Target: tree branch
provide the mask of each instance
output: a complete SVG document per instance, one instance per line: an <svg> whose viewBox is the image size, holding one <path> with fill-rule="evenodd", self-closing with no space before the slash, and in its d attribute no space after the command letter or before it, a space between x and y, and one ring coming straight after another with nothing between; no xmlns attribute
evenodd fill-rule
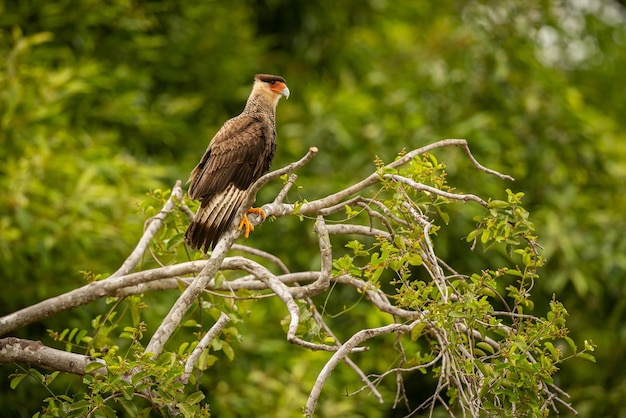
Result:
<svg viewBox="0 0 626 418"><path fill-rule="evenodd" d="M151 219L148 227L144 232L144 234L131 254L125 261L119 269L109 277L112 278L124 275L131 271L137 264L149 246L151 240L161 227L164 219L169 212L176 208L177 202L181 202L183 199L183 191L181 187L181 181L177 180L172 190L170 197L160 212Z"/></svg>
<svg viewBox="0 0 626 418"><path fill-rule="evenodd" d="M417 320L408 325L400 324L392 324L377 328L361 330L355 334L342 345L333 355L322 369L309 395L305 409L305 416L312 417L314 413L323 386L331 373L336 367L349 353L353 351L356 346L367 340L375 337L381 335L389 334L395 332L408 333L421 321Z"/></svg>
<svg viewBox="0 0 626 418"><path fill-rule="evenodd" d="M188 358L185 365L185 370L179 379L183 384L187 384L194 367L203 351L208 347L211 342L228 323L231 319L223 312L221 312L220 316L216 322L202 338L198 344L194 349Z"/></svg>
<svg viewBox="0 0 626 418"><path fill-rule="evenodd" d="M0 339L0 363L25 363L41 367L45 369L65 372L78 375L83 375L87 374L84 368L93 363L99 363L103 366L89 372L89 374L107 374L107 365L103 360L89 356L77 354L45 346L39 341L28 340L12 337Z"/></svg>

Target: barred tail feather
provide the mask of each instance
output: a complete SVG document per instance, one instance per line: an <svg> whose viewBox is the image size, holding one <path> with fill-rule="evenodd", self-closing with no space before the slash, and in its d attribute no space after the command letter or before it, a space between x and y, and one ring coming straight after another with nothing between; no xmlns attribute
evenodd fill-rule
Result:
<svg viewBox="0 0 626 418"><path fill-rule="evenodd" d="M223 191L207 199L202 200L201 205L194 217L185 234L185 240L189 246L196 249L200 249L206 252L211 247L213 247L222 235L231 224L236 213L243 203L247 196L247 190L242 190L231 184Z"/></svg>

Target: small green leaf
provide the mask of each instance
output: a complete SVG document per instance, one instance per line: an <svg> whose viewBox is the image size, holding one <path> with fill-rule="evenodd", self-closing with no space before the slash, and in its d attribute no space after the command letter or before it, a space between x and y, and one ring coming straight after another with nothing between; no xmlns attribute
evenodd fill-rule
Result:
<svg viewBox="0 0 626 418"><path fill-rule="evenodd" d="M581 352L574 355L577 357L582 358L586 360L590 361L594 363L596 362L595 356L585 352Z"/></svg>
<svg viewBox="0 0 626 418"><path fill-rule="evenodd" d="M107 367L105 365L99 362L95 361L90 363L85 366L85 373L88 374L93 372L101 368Z"/></svg>
<svg viewBox="0 0 626 418"><path fill-rule="evenodd" d="M555 348L553 344L550 342L545 342L544 345L548 350L552 356L555 361L558 361L560 357L559 353L558 352Z"/></svg>
<svg viewBox="0 0 626 418"><path fill-rule="evenodd" d="M205 397L204 393L200 391L198 391L189 395L187 399L187 402L193 405L203 400Z"/></svg>
<svg viewBox="0 0 626 418"><path fill-rule="evenodd" d="M77 344L80 344L82 341L83 343L83 339L87 334L88 332L85 330L80 330L75 337L75 340Z"/></svg>
<svg viewBox="0 0 626 418"><path fill-rule="evenodd" d="M573 353L577 353L577 347L572 338L567 336L563 338L565 339Z"/></svg>
<svg viewBox="0 0 626 418"><path fill-rule="evenodd" d="M223 342L222 349L222 350L229 360L231 361L234 359L235 355L234 351L230 345L229 343Z"/></svg>
<svg viewBox="0 0 626 418"><path fill-rule="evenodd" d="M182 402L182 403L175 404L185 418L192 418L195 416L195 412L193 406L186 402Z"/></svg>
<svg viewBox="0 0 626 418"><path fill-rule="evenodd" d="M10 388L12 389L16 389L16 388L20 383L27 375L28 374L20 374L13 378L10 383Z"/></svg>
<svg viewBox="0 0 626 418"><path fill-rule="evenodd" d="M71 404L68 409L71 411L75 411L81 409L86 409L90 407L90 405L89 401L85 400L81 400Z"/></svg>
<svg viewBox="0 0 626 418"><path fill-rule="evenodd" d="M487 208L491 209L492 208L501 208L508 207L509 205L509 203L501 200L495 200L488 202Z"/></svg>
<svg viewBox="0 0 626 418"><path fill-rule="evenodd" d="M126 412L128 416L133 417L139 416L138 415L138 411L137 407L134 402L131 402L132 399L119 399L118 402L119 402Z"/></svg>
<svg viewBox="0 0 626 418"><path fill-rule="evenodd" d="M416 325L415 325L411 331L411 341L415 341L421 336L422 332L426 326L426 322L421 322Z"/></svg>
<svg viewBox="0 0 626 418"><path fill-rule="evenodd" d="M482 350L488 352L493 355L495 353L495 349L491 345L486 342L482 341L478 342L475 346L481 348Z"/></svg>
<svg viewBox="0 0 626 418"><path fill-rule="evenodd" d="M59 341L63 341L65 337L69 332L69 329L65 328L61 333L58 338Z"/></svg>
<svg viewBox="0 0 626 418"><path fill-rule="evenodd" d="M141 381L147 378L147 373L144 371L140 371L138 372L132 376L131 381L133 386L135 386Z"/></svg>
<svg viewBox="0 0 626 418"><path fill-rule="evenodd" d="M179 346L178 353L179 355L183 355L186 351L189 344L188 342L184 342Z"/></svg>
<svg viewBox="0 0 626 418"><path fill-rule="evenodd" d="M71 342L74 338L74 337L77 333L78 332L78 328L74 328L69 334L68 338L68 342Z"/></svg>

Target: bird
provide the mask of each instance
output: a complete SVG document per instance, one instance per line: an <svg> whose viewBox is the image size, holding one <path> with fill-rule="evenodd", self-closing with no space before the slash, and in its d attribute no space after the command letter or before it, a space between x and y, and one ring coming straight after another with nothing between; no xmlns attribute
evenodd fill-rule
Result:
<svg viewBox="0 0 626 418"><path fill-rule="evenodd" d="M242 113L226 121L212 139L199 162L191 172L188 182L188 194L191 199L200 200L200 205L192 221L185 232L185 241L190 247L206 252L215 245L231 224L238 210L247 198L249 187L264 174L269 171L276 149L276 137L275 116L278 103L282 97L289 98L290 91L283 77L269 74L257 74L254 78L253 86ZM259 208L249 208L238 226L239 230L245 229L245 239L254 228L246 216L249 213L258 213L265 219L266 213Z"/></svg>

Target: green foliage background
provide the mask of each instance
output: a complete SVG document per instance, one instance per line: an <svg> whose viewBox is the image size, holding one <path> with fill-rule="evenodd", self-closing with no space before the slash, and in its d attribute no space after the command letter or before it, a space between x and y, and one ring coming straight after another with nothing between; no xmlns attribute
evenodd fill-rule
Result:
<svg viewBox="0 0 626 418"><path fill-rule="evenodd" d="M216 129L242 107L255 72L277 73L286 77L293 96L278 109L279 147L275 167L299 158L310 146L320 147L320 155L299 174L303 197L310 199L350 184L373 170L374 155L390 162L398 152L444 138L467 138L476 157L487 166L516 177L513 189L523 191L548 262L535 286L537 311L543 312L554 292L570 312L569 326L574 339L591 338L598 346L595 364L573 359L557 376L582 416L624 416L626 389L626 297L626 219L626 95L626 9L616 1L396 1L292 2L284 0L192 1L0 1L0 186L4 191L0 196L0 315L83 284L81 271L113 272L140 236L145 218L138 206L152 188L169 188L177 178L185 180ZM326 356L287 346L279 324L284 312L276 301L262 301L239 331L244 337L232 363L224 357L209 371L207 399L215 416L275 416L275 410L298 411ZM294 269L316 262L292 244L314 238L304 225L284 220L261 227L247 243L282 254ZM389 404L379 405L372 399L344 397L351 371L337 369L320 404L320 416L393 416ZM449 183L466 192L503 199L503 183L477 174L459 152L446 151L437 156L448 165ZM16 392L8 390L8 375L17 367L5 364L0 375L0 404L8 416L32 416L45 394L40 384L22 384ZM441 232L436 242L439 255L456 268L475 268L488 261L478 251L472 259L457 256L468 245ZM46 341L45 328L84 324L103 307L95 306L20 331L18 335ZM471 231L471 214L451 215L452 231ZM166 313L172 298L163 295L152 303L161 303L155 314ZM384 361L365 357L364 370L376 370ZM360 312L364 327L377 325L367 312ZM416 392L429 386L417 376L412 385ZM276 193L270 186L259 198Z"/></svg>

